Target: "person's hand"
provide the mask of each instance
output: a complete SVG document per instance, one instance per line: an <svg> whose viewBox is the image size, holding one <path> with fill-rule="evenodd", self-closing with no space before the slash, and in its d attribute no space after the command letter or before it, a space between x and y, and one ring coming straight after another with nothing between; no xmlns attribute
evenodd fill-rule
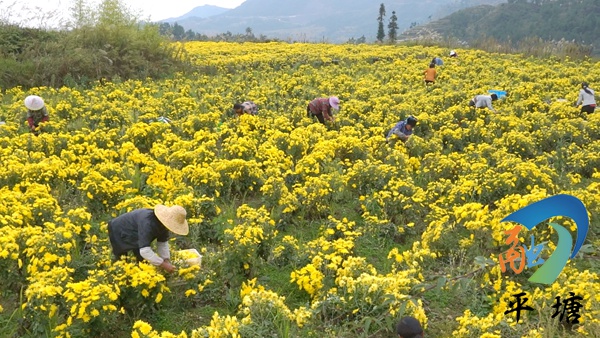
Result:
<svg viewBox="0 0 600 338"><path fill-rule="evenodd" d="M164 259L160 266L163 269L170 273L172 273L175 271L175 267L172 265L168 259Z"/></svg>

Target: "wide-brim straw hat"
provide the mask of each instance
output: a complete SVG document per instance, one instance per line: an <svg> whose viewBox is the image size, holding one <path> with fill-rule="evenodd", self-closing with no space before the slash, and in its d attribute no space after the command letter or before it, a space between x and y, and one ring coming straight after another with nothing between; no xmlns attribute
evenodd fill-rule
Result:
<svg viewBox="0 0 600 338"><path fill-rule="evenodd" d="M186 210L182 207L177 205L169 207L162 205L155 205L154 212L159 221L168 229L174 233L180 235L187 235L189 231L189 227L186 218Z"/></svg>

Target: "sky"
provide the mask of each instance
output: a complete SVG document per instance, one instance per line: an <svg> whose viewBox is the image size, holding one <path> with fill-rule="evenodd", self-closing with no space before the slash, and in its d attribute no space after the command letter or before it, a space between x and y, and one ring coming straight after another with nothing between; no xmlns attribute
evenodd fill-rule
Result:
<svg viewBox="0 0 600 338"><path fill-rule="evenodd" d="M69 8L73 5L73 0L30 0L26 1L18 0L0 0L0 21L5 21L22 24L35 27L55 26L47 22L55 22L58 17L68 18L69 12ZM120 0L135 13L140 13L142 18L150 18L151 21L157 21L183 15L196 7L204 5L213 5L226 8L235 8L245 1L243 0L163 0L159 1L155 0ZM100 2L99 0L85 0L86 3L92 4L96 4Z"/></svg>

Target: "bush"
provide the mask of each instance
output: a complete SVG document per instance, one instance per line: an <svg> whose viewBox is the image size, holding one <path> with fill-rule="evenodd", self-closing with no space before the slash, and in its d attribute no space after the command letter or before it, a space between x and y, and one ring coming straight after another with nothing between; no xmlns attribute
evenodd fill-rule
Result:
<svg viewBox="0 0 600 338"><path fill-rule="evenodd" d="M182 63L179 59L182 54L165 38L161 36L157 25L140 23L137 17L127 11L119 0L104 0L99 8L78 12L74 26L67 30L52 31L41 29L25 28L10 24L0 24L0 68L4 70L0 76L0 87L6 88L18 86L32 87L39 86L88 85L96 81L123 79L132 79L159 78L173 73Z"/></svg>

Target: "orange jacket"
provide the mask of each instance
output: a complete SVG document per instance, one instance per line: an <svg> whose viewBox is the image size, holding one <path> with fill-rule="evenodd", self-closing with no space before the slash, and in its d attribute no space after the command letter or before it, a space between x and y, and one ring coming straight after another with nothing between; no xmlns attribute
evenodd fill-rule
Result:
<svg viewBox="0 0 600 338"><path fill-rule="evenodd" d="M428 69L424 71L425 76L425 80L428 81L435 81L436 75L436 69L434 68L428 68Z"/></svg>

